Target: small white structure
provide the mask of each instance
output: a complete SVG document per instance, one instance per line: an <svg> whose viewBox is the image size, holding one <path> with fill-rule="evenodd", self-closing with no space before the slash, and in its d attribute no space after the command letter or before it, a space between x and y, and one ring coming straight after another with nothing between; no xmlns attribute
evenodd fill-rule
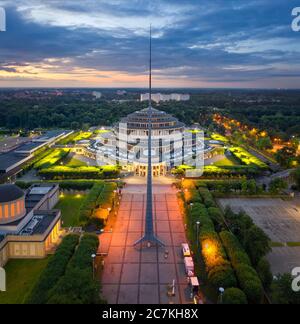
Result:
<svg viewBox="0 0 300 324"><path fill-rule="evenodd" d="M188 277L194 277L195 272L194 267L194 262L192 258L193 257L185 257L184 260L185 267L186 273Z"/></svg>
<svg viewBox="0 0 300 324"><path fill-rule="evenodd" d="M189 101L190 99L190 95L188 94L179 94L175 93L171 94L165 94L157 93L151 95L152 100L157 103L161 102L174 101L178 101L176 102L183 101ZM144 93L146 94L141 94L141 99L140 97L141 102L145 101L149 101L149 93Z"/></svg>
<svg viewBox="0 0 300 324"><path fill-rule="evenodd" d="M97 99L101 99L102 95L102 93L101 92L97 92L95 91L91 94Z"/></svg>
<svg viewBox="0 0 300 324"><path fill-rule="evenodd" d="M182 249L183 257L191 257L191 254L189 246L187 243L183 243L182 245Z"/></svg>

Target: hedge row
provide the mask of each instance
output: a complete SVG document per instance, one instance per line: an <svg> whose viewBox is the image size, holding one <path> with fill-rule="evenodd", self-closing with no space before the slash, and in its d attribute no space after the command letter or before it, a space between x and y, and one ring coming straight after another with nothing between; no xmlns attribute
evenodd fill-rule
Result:
<svg viewBox="0 0 300 324"><path fill-rule="evenodd" d="M234 272L228 260L224 249L217 233L213 230L209 231L206 229L201 229L200 234L200 240L202 255L204 260L209 282L216 287L222 287L226 288L233 287L237 286L236 276L235 278Z"/></svg>
<svg viewBox="0 0 300 324"><path fill-rule="evenodd" d="M79 241L79 236L72 234L65 237L53 256L51 258L47 266L42 273L38 281L32 291L26 302L28 304L45 304L49 297L49 293L53 286L56 285L61 276L63 276L66 270L68 264L72 256Z"/></svg>
<svg viewBox="0 0 300 324"><path fill-rule="evenodd" d="M220 233L220 237L235 271L239 282L240 287L242 288L248 299L252 303L260 303L262 299L263 295L263 289L261 281L256 271L252 268L250 259L247 254L244 250L235 236L229 232L225 231Z"/></svg>
<svg viewBox="0 0 300 324"><path fill-rule="evenodd" d="M101 194L105 187L105 183L97 183L93 185L93 186L80 208L79 215L79 219L83 226L89 223L93 215L93 213L97 206L98 200Z"/></svg>
<svg viewBox="0 0 300 324"><path fill-rule="evenodd" d="M49 181L51 182L58 183L61 189L66 190L76 190L83 191L91 189L94 185L96 183L103 183L102 180L69 180L65 181L60 181L54 182L56 181ZM27 189L32 185L38 183L38 181L30 182L17 181L16 184L19 187L23 189Z"/></svg>
<svg viewBox="0 0 300 324"><path fill-rule="evenodd" d="M247 298L244 292L237 288L229 288L227 289L226 289L224 294L223 297L223 304L228 305L243 305L247 304Z"/></svg>
<svg viewBox="0 0 300 324"><path fill-rule="evenodd" d="M189 222L193 224L199 220L201 225L199 238L201 247L202 254L205 264L206 271L208 276L208 281L217 288L221 286L225 288L237 286L237 282L232 268L228 260L224 249L218 235L215 231L215 227L213 222L209 215L208 209L205 204L208 206L213 206L212 197L206 188L199 188L199 190L195 187L191 186L189 190L185 191L185 195L188 199L187 201L190 207L188 210L189 218ZM194 203L191 207L190 203ZM200 201L204 203L204 204L198 202Z"/></svg>
<svg viewBox="0 0 300 324"><path fill-rule="evenodd" d="M114 192L117 188L117 184L111 183L98 182L94 184L94 185L80 208L79 217L81 224L84 226L91 223L95 223L99 225L102 225L103 220L98 220L100 219L94 217L94 213L96 208L100 207L101 209L105 209L112 208L114 197ZM98 223L101 222L101 224Z"/></svg>
<svg viewBox="0 0 300 324"><path fill-rule="evenodd" d="M202 187L198 188L198 189L203 202L207 208L213 207L217 207L216 206L214 199L212 195L208 189L203 187Z"/></svg>
<svg viewBox="0 0 300 324"><path fill-rule="evenodd" d="M100 303L100 290L99 283L94 280L93 275L93 265L91 255L96 253L99 245L99 241L97 236L92 234L84 234L71 260L68 265L65 273L56 284L50 292L49 297L48 304L96 304Z"/></svg>
<svg viewBox="0 0 300 324"><path fill-rule="evenodd" d="M40 170L39 175L49 180L79 179L111 179L119 177L120 171L116 168L94 167L90 166L76 167L77 168L72 167L62 166L56 166Z"/></svg>

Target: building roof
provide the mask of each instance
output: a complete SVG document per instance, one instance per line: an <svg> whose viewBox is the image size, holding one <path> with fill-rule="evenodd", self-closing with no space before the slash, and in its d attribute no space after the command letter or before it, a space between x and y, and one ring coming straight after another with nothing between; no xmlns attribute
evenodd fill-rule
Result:
<svg viewBox="0 0 300 324"><path fill-rule="evenodd" d="M25 195L23 191L18 187L15 185L9 184L5 184L7 185L0 185L0 203L11 202L9 201L14 201L21 198Z"/></svg>
<svg viewBox="0 0 300 324"><path fill-rule="evenodd" d="M165 112L152 108L151 121L152 129L165 129L184 128L184 124L180 122L174 117L170 115ZM127 124L127 127L131 129L148 129L149 117L148 112L150 108L147 108L142 110L134 112L121 120L121 123Z"/></svg>

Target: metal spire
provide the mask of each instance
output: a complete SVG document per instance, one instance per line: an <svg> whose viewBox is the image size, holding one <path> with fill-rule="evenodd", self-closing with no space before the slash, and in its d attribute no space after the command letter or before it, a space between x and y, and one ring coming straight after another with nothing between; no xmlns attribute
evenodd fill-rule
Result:
<svg viewBox="0 0 300 324"><path fill-rule="evenodd" d="M153 221L153 204L152 181L152 27L150 24L150 49L149 72L149 97L148 120L148 161L147 184L147 196L146 214L145 231L145 235L133 245L137 245L141 243L146 243L151 246L151 245L155 245L164 246L164 243L159 240L154 234Z"/></svg>

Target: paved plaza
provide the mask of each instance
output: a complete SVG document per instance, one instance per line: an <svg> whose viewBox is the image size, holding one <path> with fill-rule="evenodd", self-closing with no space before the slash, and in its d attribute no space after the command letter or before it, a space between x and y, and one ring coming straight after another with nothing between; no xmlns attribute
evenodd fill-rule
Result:
<svg viewBox="0 0 300 324"><path fill-rule="evenodd" d="M130 184L124 189L118 216L112 234L106 233L101 236L101 253L107 253L102 279L103 291L103 297L111 304L149 304L190 303L190 291L187 283L181 250L180 246L186 239L182 217L178 204L175 190L169 185L153 185L154 223L157 236L166 244L165 248L154 247L150 248L133 247L134 242L143 236L145 221L146 195L146 185ZM168 287L172 283L175 279L176 297L167 297ZM165 258L165 250L168 250L168 257Z"/></svg>
<svg viewBox="0 0 300 324"><path fill-rule="evenodd" d="M297 243L300 242L300 201L296 199L292 201L285 201L281 199L219 199L219 202L223 207L230 206L235 213L243 210L252 218L256 225L263 229L273 242L281 243L284 245L291 242ZM274 247L268 257L271 264L273 274L286 273L290 273L294 267L300 267L300 247L291 247L285 246L283 247Z"/></svg>

